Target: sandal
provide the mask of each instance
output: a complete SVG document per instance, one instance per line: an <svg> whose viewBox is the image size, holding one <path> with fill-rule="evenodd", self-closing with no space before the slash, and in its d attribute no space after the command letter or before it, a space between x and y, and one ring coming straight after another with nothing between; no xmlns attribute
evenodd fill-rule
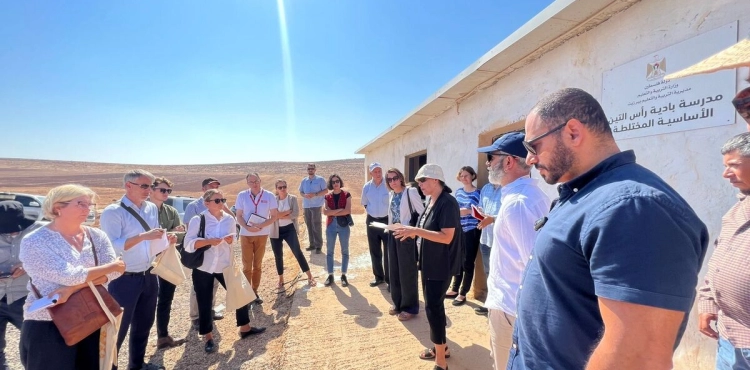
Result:
<svg viewBox="0 0 750 370"><path fill-rule="evenodd" d="M395 306L391 306L388 311L388 314L391 315L399 315L400 313L400 312Z"/></svg>
<svg viewBox="0 0 750 370"><path fill-rule="evenodd" d="M282 293L286 292L285 291L284 283L283 282L279 282L277 286L277 293L281 294Z"/></svg>
<svg viewBox="0 0 750 370"><path fill-rule="evenodd" d="M317 285L317 281L314 278L310 277L312 278L308 278L308 286L313 287L314 287Z"/></svg>
<svg viewBox="0 0 750 370"><path fill-rule="evenodd" d="M402 312L398 314L397 317L399 321L407 321L413 318L415 315L408 312Z"/></svg>
<svg viewBox="0 0 750 370"><path fill-rule="evenodd" d="M435 348L433 347L431 348L426 348L419 354L419 358L423 360L430 360L435 359L436 355L435 354ZM450 353L447 346L446 345L445 358L450 358Z"/></svg>

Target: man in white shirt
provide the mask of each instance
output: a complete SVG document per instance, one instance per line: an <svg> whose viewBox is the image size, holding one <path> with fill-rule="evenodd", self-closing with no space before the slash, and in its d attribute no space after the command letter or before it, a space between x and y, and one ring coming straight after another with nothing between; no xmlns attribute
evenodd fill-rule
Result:
<svg viewBox="0 0 750 370"><path fill-rule="evenodd" d="M385 282L389 285L389 267L387 247L387 232L382 229L369 226L371 222L388 223L388 209L389 191L383 179L383 173L381 165L377 162L373 162L369 167L369 171L371 175L371 180L364 184L362 192L361 203L365 208L367 214L366 221L366 231L374 278L370 285L372 288Z"/></svg>
<svg viewBox="0 0 750 370"><path fill-rule="evenodd" d="M501 186L501 205L493 226L494 238L490 253L490 269L488 283L488 295L484 305L489 311L490 348L495 370L505 369L512 340L513 326L516 315L516 295L519 290L523 272L534 244L536 233L534 226L536 221L546 216L550 205L550 200L530 177L530 166L526 164L525 159L528 153L522 143L524 139L524 133L514 132L502 136L490 146L479 148L478 152L489 153L487 162L490 183Z"/></svg>
<svg viewBox="0 0 750 370"><path fill-rule="evenodd" d="M261 179L259 173L250 173L245 177L249 188L239 193L236 200L236 216L237 224L241 226L240 237L243 265L243 272L257 295L261 277L262 260L265 252L265 248L272 225L277 215L277 201L275 195L261 187ZM263 300L258 296L255 303L262 304Z"/></svg>

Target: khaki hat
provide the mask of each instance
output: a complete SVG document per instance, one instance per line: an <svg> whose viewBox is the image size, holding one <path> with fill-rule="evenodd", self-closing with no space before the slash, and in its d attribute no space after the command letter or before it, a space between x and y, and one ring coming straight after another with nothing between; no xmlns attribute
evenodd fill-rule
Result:
<svg viewBox="0 0 750 370"><path fill-rule="evenodd" d="M709 73L727 69L732 69L746 66L750 66L750 39L744 39L736 44L695 64L682 70L665 76L664 79L669 80L699 74Z"/></svg>
<svg viewBox="0 0 750 370"><path fill-rule="evenodd" d="M445 182L445 180L442 168L436 164L425 164L420 168L415 177L415 181L423 178L427 178L436 179Z"/></svg>

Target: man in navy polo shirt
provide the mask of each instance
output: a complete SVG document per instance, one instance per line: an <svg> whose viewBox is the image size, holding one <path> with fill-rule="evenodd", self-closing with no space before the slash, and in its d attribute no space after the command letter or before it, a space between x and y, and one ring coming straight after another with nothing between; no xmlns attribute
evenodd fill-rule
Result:
<svg viewBox="0 0 750 370"><path fill-rule="evenodd" d="M547 217L535 224L539 232L518 293L518 311L508 369L672 369L672 353L682 337L694 298L698 275L708 244L707 229L683 198L655 174L635 163L635 154L631 151L621 152L614 140L606 117L600 105L591 95L580 89L564 89L542 99L526 118L527 163L536 167L547 184L558 183L559 201Z"/></svg>

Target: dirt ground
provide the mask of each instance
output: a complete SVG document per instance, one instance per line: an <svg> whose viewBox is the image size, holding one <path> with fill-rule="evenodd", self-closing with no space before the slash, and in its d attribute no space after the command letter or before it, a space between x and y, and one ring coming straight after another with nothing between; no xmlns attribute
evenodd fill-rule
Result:
<svg viewBox="0 0 750 370"><path fill-rule="evenodd" d="M354 225L350 241L349 287L340 287L340 249L337 242L335 257L335 283L330 287L322 286L325 279L325 255L306 252L312 273L319 283L316 287L307 287L305 278L289 250L285 249L285 281L289 283L287 292L276 294L277 277L269 244L266 249L263 265L263 276L259 292L265 303L251 307L251 325L268 327L266 333L240 340L233 313L225 311L225 319L215 322L214 336L219 347L217 352L207 355L203 350L203 343L190 324L188 298L192 283L189 278L177 289L172 307L170 330L172 336L189 338L186 345L166 350L156 350L155 325L147 349L146 360L173 369L267 369L271 370L304 369L432 369L433 363L418 359L418 353L424 348L430 346L428 325L422 308L419 315L410 321L401 322L387 313L391 300L385 286L369 287L372 275L365 231L363 210L359 203L364 177L364 164L361 159L318 163L318 174L325 177L335 172L341 176L353 196ZM80 183L94 188L100 196L99 211L122 195L120 186L123 171L138 166L71 162L12 160L0 159L0 191L16 191L43 195L53 186L70 182ZM196 196L200 193L200 180L208 176L218 177L232 205L237 193L246 188L244 177L247 172L260 172L265 187L270 189L275 178L286 178L294 194L304 173L305 163L251 163L247 164L195 166L142 166L158 176L163 175L176 182L176 194ZM450 369L491 369L486 317L474 315L473 308L481 304L470 296L467 305L455 307L446 301L448 324L447 334L452 357L448 360ZM8 344L6 351L12 369L21 369L17 347L19 332L10 325L6 336ZM127 367L127 338L120 355L120 368ZM219 288L216 299L217 306L223 306L225 292ZM305 227L303 222L300 237L303 248L308 245ZM239 262L239 245L235 245Z"/></svg>

